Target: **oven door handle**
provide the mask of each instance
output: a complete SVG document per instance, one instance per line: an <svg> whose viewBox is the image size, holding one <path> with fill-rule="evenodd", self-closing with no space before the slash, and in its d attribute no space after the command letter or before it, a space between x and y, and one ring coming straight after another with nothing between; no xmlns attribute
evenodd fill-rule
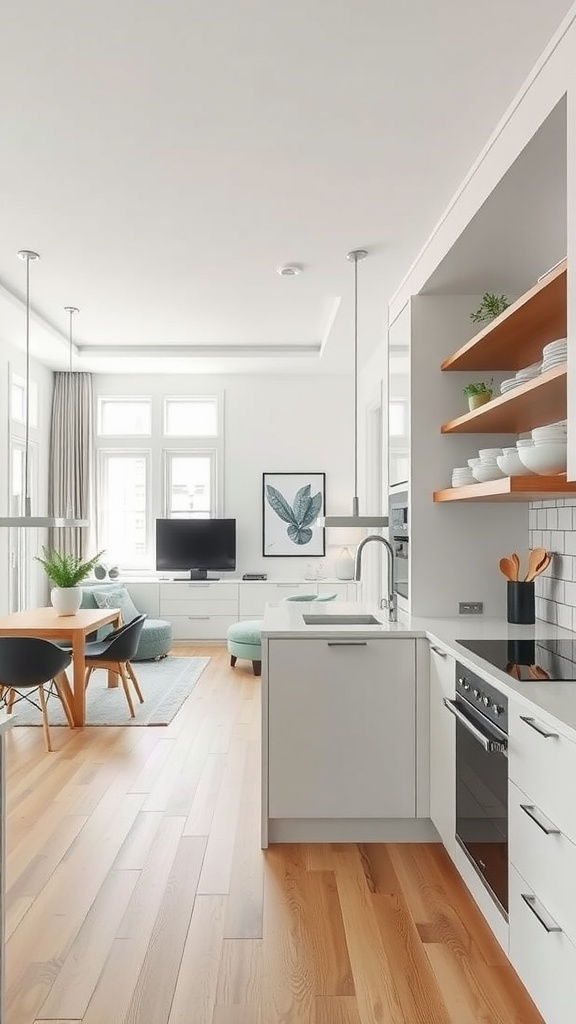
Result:
<svg viewBox="0 0 576 1024"><path fill-rule="evenodd" d="M481 744L486 752L491 753L499 753L507 756L507 744L506 739L497 739L485 733L472 722L461 710L456 703L447 698L443 698L444 705L473 737Z"/></svg>

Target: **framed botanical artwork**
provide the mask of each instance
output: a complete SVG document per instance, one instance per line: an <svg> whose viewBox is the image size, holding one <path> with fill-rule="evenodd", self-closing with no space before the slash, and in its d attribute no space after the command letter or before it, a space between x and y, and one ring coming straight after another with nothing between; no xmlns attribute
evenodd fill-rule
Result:
<svg viewBox="0 0 576 1024"><path fill-rule="evenodd" d="M263 473L263 555L273 557L287 556L316 557L325 555L325 529L317 524L318 518L325 515L325 473Z"/></svg>

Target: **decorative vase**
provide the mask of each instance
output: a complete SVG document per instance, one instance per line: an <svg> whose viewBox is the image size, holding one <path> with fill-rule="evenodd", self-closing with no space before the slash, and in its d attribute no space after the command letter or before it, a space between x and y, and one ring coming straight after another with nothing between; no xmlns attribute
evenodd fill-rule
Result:
<svg viewBox="0 0 576 1024"><path fill-rule="evenodd" d="M346 580L352 580L354 577L354 559L348 547L344 546L343 545L335 562L335 571L337 579Z"/></svg>
<svg viewBox="0 0 576 1024"><path fill-rule="evenodd" d="M492 396L492 392L484 392L477 394L468 396L468 400L469 410L472 411L477 408L485 404L491 400Z"/></svg>
<svg viewBox="0 0 576 1024"><path fill-rule="evenodd" d="M101 564L97 564L94 568L94 574L95 578L99 580L105 580L107 573L106 567Z"/></svg>
<svg viewBox="0 0 576 1024"><path fill-rule="evenodd" d="M110 579L116 579L119 577L120 573L118 566L112 566L108 571L108 575Z"/></svg>
<svg viewBox="0 0 576 1024"><path fill-rule="evenodd" d="M82 589L78 586L66 588L54 587L51 591L51 600L52 604L58 616L64 616L75 615L80 607L82 599Z"/></svg>

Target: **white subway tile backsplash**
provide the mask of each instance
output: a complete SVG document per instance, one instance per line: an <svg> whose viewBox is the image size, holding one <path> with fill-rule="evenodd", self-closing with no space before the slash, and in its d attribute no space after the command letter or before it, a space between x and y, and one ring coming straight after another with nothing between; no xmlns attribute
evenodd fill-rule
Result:
<svg viewBox="0 0 576 1024"><path fill-rule="evenodd" d="M573 511L571 507L562 507L558 509L558 530L568 531L572 530L573 526L572 515ZM530 520L530 512L529 514L529 522Z"/></svg>
<svg viewBox="0 0 576 1024"><path fill-rule="evenodd" d="M557 624L562 627L572 630L573 614L574 609L568 605L558 604L557 607Z"/></svg>
<svg viewBox="0 0 576 1024"><path fill-rule="evenodd" d="M529 510L529 548L543 547L552 553L552 560L547 572L535 580L536 618L576 631L576 494L555 502L549 500L531 503Z"/></svg>

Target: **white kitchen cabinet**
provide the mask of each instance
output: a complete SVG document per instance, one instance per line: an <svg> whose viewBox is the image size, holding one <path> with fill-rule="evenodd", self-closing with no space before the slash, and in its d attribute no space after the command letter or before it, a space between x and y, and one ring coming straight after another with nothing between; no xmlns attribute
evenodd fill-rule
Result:
<svg viewBox="0 0 576 1024"><path fill-rule="evenodd" d="M415 641L411 639L335 639L272 639L268 646L268 817L286 819L415 818Z"/></svg>
<svg viewBox="0 0 576 1024"><path fill-rule="evenodd" d="M455 696L455 682L456 664L454 658L435 645L431 645L430 650L430 816L449 854L453 858L456 846L455 833L455 797L456 779L455 775L456 741L454 716L444 706L444 698L453 700Z"/></svg>
<svg viewBox="0 0 576 1024"><path fill-rule="evenodd" d="M576 969L576 949L537 891L511 865L510 872L510 904L509 955L514 968L525 985L545 1020L546 1024L574 1024L575 1015L574 1000Z"/></svg>
<svg viewBox="0 0 576 1024"><path fill-rule="evenodd" d="M548 1024L574 1024L574 979L576 975L576 899L574 881L576 870L576 815L572 784L576 773L576 744L561 733L554 721L536 712L531 713L515 700L509 700L509 852L510 874L509 941L510 960Z"/></svg>

